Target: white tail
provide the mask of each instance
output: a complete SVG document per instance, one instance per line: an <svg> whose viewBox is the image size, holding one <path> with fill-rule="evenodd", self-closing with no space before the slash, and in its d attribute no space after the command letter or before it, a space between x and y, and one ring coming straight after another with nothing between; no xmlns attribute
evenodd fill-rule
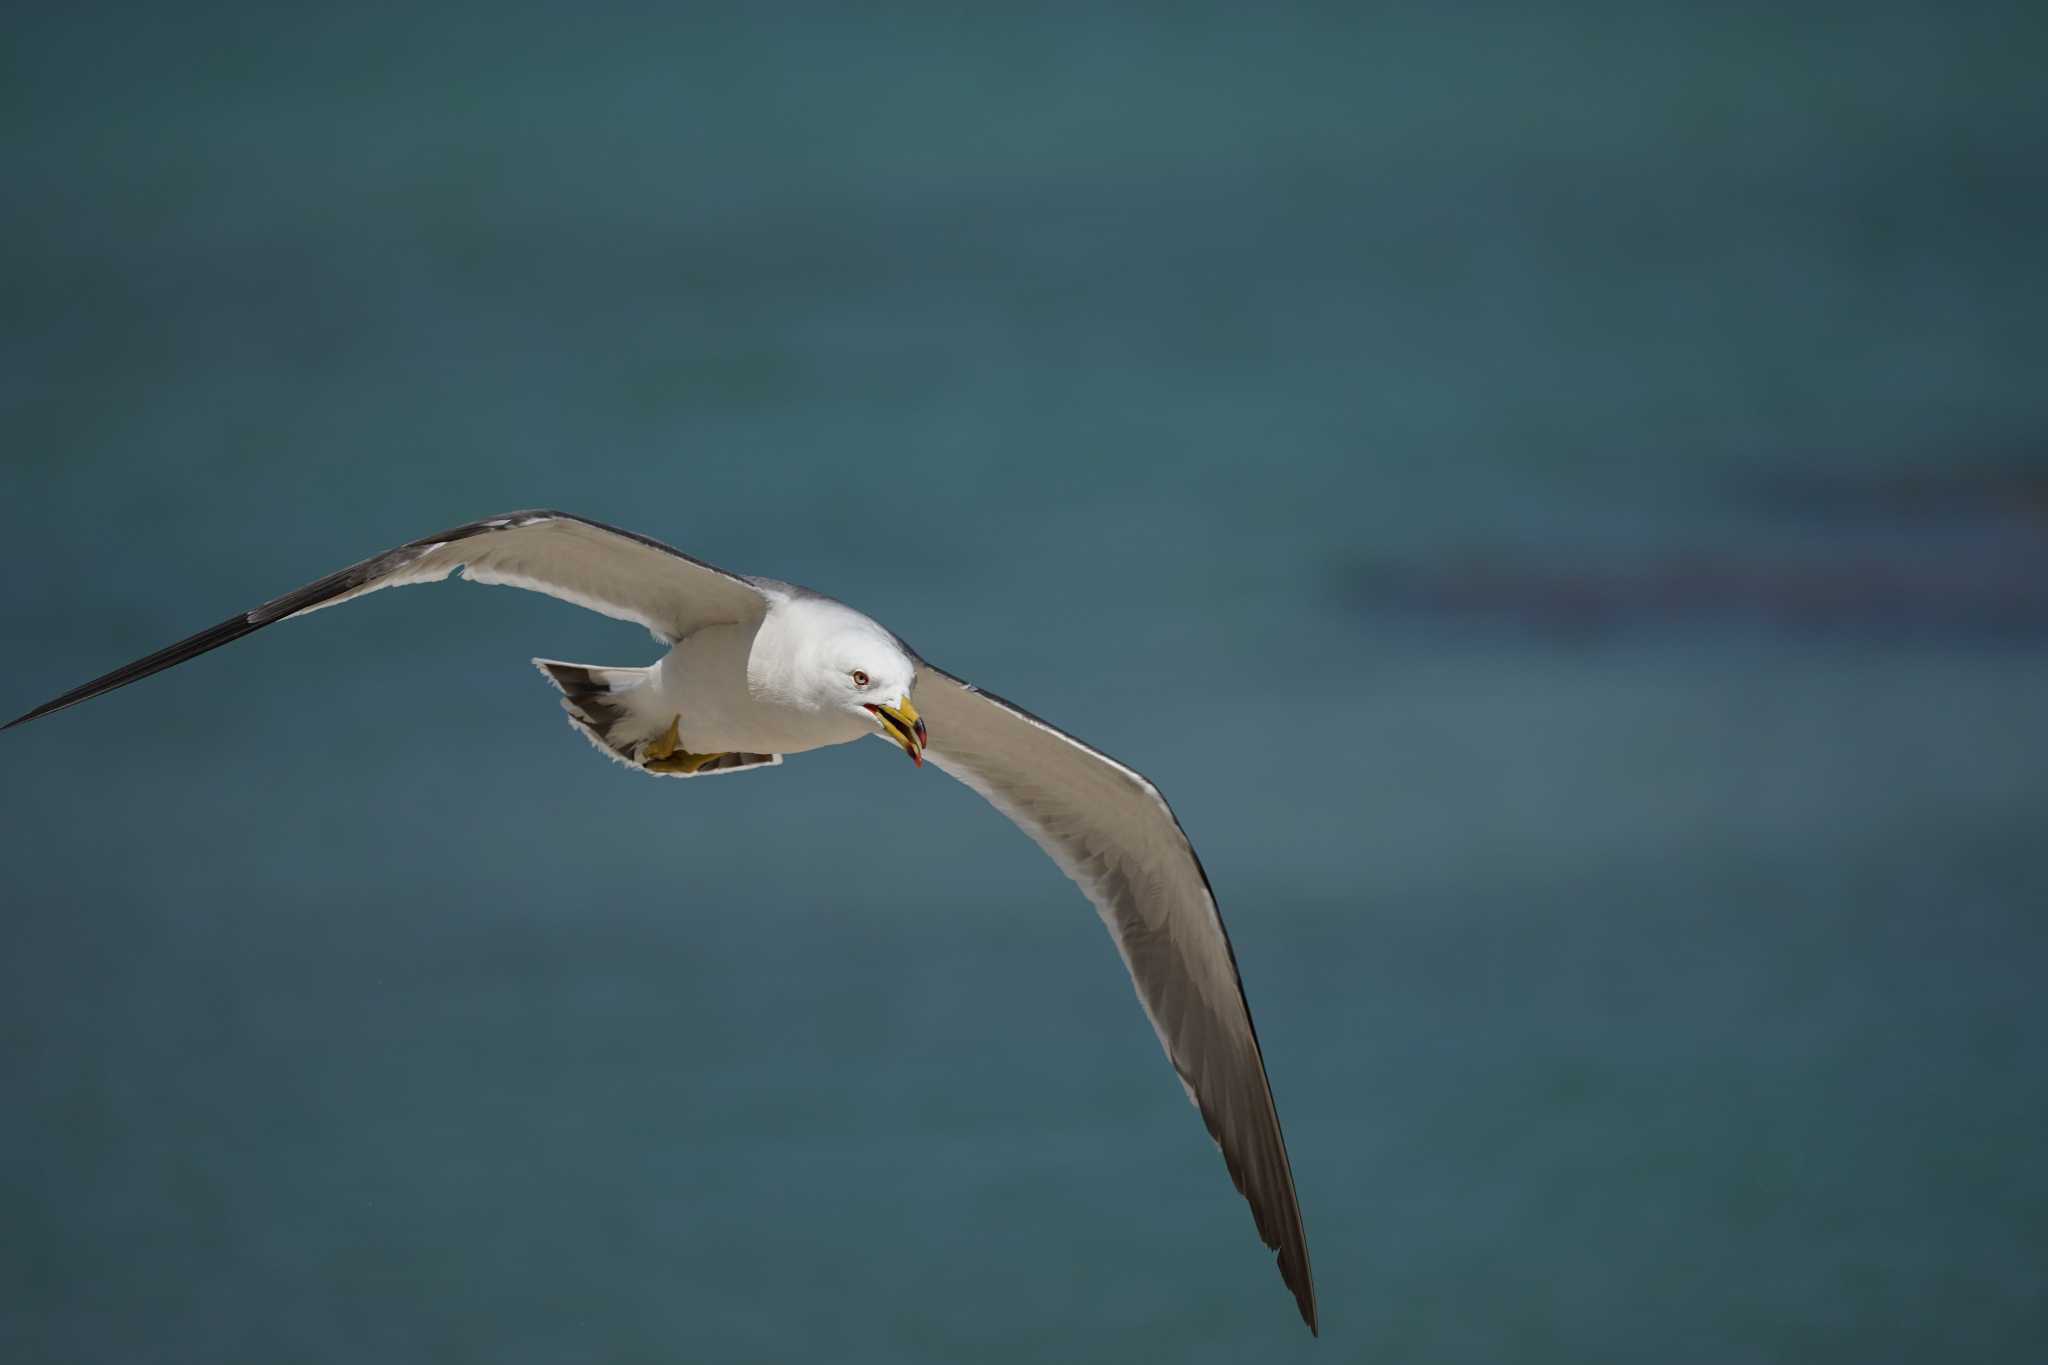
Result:
<svg viewBox="0 0 2048 1365"><path fill-rule="evenodd" d="M644 689L652 670L645 668L611 668L535 658L533 663L563 695L562 705L573 726L607 756L643 772L667 776L697 776L781 763L778 755L730 753L695 758L686 763L677 759L650 759L645 751L648 743L664 733L676 718L649 708L654 696Z"/></svg>
<svg viewBox="0 0 2048 1365"><path fill-rule="evenodd" d="M535 658L533 663L563 695L562 705L574 726L610 757L636 767L640 766L638 745L658 734L665 723L638 711L635 694L646 682L651 670L644 668L611 668Z"/></svg>

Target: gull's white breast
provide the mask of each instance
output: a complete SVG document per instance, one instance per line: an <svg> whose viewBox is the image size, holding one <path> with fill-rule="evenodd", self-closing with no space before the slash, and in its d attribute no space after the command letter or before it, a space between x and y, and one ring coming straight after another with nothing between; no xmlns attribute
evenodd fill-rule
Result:
<svg viewBox="0 0 2048 1365"><path fill-rule="evenodd" d="M865 737L875 728L861 717L842 711L822 711L795 704L775 684L790 673L788 633L764 622L706 627L680 640L656 667L650 683L660 697L656 710L678 716L682 747L693 753L739 752L789 755Z"/></svg>

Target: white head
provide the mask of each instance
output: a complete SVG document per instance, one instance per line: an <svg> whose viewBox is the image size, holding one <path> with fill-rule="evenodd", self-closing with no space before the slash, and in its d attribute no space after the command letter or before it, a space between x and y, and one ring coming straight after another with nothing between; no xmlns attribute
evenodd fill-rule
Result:
<svg viewBox="0 0 2048 1365"><path fill-rule="evenodd" d="M825 715L844 715L861 730L876 729L897 743L920 767L927 731L910 698L918 664L894 636L866 616L827 598L801 597L778 603L757 637L757 653L749 672L784 704Z"/></svg>

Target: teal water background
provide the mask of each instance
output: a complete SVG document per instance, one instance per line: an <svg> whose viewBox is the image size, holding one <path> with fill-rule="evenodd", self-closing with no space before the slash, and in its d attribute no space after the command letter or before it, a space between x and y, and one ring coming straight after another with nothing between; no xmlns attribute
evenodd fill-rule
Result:
<svg viewBox="0 0 2048 1365"><path fill-rule="evenodd" d="M938 663L1021 701L1154 776L1200 847L1233 933L1293 1153L1325 1321L1309 1341L1083 900L1019 834L948 779L866 744L711 783L652 783L599 761L562 723L529 655L637 665L655 655L644 634L526 594L455 586L385 595L278 630L0 741L0 1357L10 1361L2020 1361L2048 1351L2048 852L2048 202L2043 20L2026 8L1582 5L1414 10L841 9L78 7L12 19L0 71L0 711L6 713L398 540L493 512L550 504L659 536L724 566L812 583L877 615Z"/></svg>

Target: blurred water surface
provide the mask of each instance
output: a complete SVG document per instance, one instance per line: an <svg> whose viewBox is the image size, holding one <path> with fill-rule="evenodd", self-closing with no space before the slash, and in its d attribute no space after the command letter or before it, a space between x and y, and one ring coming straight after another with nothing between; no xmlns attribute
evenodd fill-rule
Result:
<svg viewBox="0 0 2048 1365"><path fill-rule="evenodd" d="M645 636L540 598L460 587L380 595L6 736L0 759L0 1354L11 1360L2011 1360L2048 1348L2047 1010L2048 649L2042 19L2024 10L1580 5L1377 13L584 9L65 9L18 20L0 57L0 629L9 711L397 540L514 506L554 505L658 535L723 565L813 583L875 613L937 662L1014 697L1149 772L1173 798L1223 898L1291 1141L1325 1315L1309 1343L1085 903L1017 833L944 777L863 745L717 783L644 783L598 760L561 723L528 655L644 663Z"/></svg>

